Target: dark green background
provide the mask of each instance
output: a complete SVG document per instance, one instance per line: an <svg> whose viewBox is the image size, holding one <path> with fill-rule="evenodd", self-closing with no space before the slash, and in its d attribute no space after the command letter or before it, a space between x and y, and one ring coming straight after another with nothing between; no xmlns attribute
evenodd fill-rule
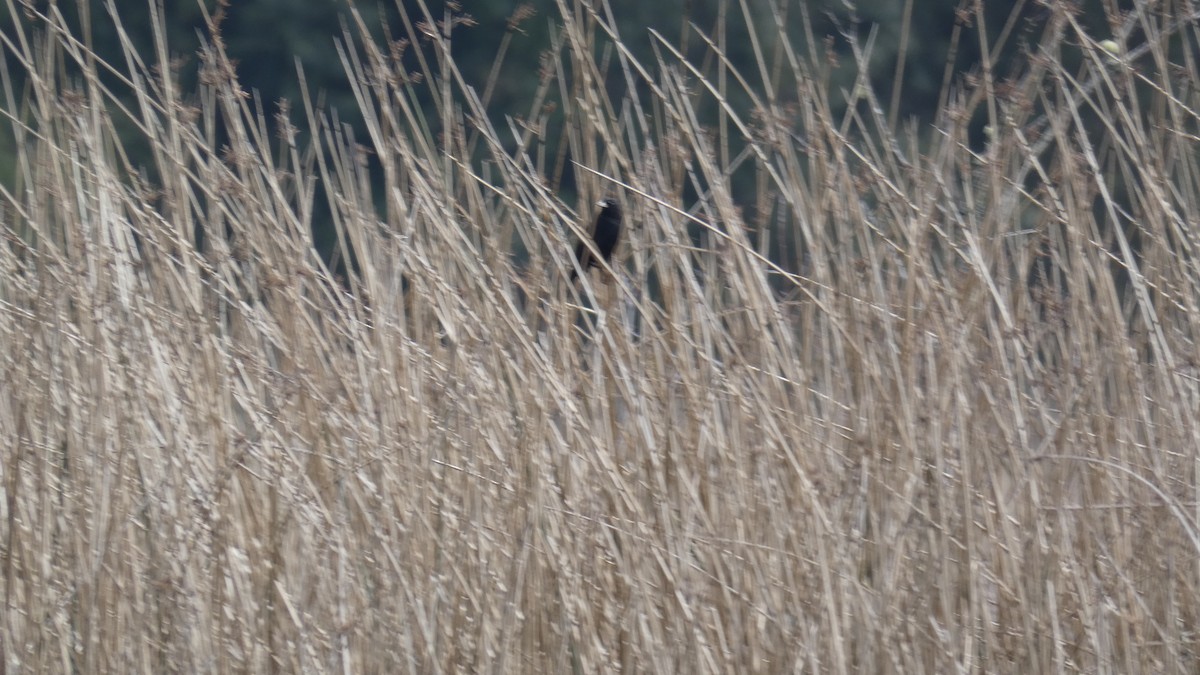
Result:
<svg viewBox="0 0 1200 675"><path fill-rule="evenodd" d="M366 138L334 44L341 37L351 3L358 9L376 39L407 37L397 4L346 0L232 0L220 29L230 57L235 60L243 89L256 93L268 123L273 124L279 99L300 100L296 61L303 65L310 92ZM798 53L808 53L801 17L806 10L823 53L827 37L841 65L830 74L833 104L845 106L840 92L851 90L856 73L846 33L853 32L864 45L871 30L878 30L871 61L871 80L885 108L891 101L897 57L904 28L902 0L804 0L784 3L790 38ZM898 110L900 120L932 121L943 81L950 42L962 0L918 0L913 7L907 58ZM504 116L526 116L537 81L539 59L548 46L552 26L560 23L556 3L541 0L530 3L535 13L515 33L489 105L494 123L505 130ZM616 2L618 27L625 44L646 63L653 63L649 26L678 44L689 20L710 35L715 31L720 2L693 0ZM453 34L453 55L464 76L482 91L518 1L463 2L457 13L470 15L476 25L458 27ZM164 25L172 57L178 60L185 98L195 98L198 51L207 31L200 6L192 0L167 1ZM91 44L103 59L124 65L113 20L100 0L83 0L54 4L72 26L80 26L82 12L91 12ZM1031 0L1023 4L996 70L1000 77L1019 75L1025 61L1019 50L1038 40L1051 11ZM153 62L153 26L148 2L119 2L120 21L147 62ZM730 2L725 8L731 60L745 73L757 73L740 5ZM968 9L969 29L962 31L954 68L959 75L978 70L980 55L979 23ZM994 43L1017 3L983 0L983 15L988 44ZM1078 19L1098 40L1111 36L1101 0L1082 2ZM0 132L0 180L11 181L13 172L12 134ZM771 34L771 0L746 0L759 23L760 40ZM327 219L318 215L313 227L323 249L332 241ZM688 39L688 55L698 64L705 59L704 43L693 34ZM420 40L406 54L408 69L417 70L414 48L433 56L432 45ZM0 28L11 35L14 18L6 7L0 16ZM290 112L294 126L305 129L303 110L297 102ZM145 150L134 137L126 143L134 163ZM424 16L416 3L403 5L414 22ZM433 2L427 6L440 20L446 5ZM558 187L567 196L574 190L570 175ZM24 25L37 31L38 20L19 16ZM10 53L9 66L19 84L19 70ZM38 11L50 12L50 2L33 2ZM981 118L972 124L973 135L981 137ZM781 93L782 102L796 95L785 88ZM204 0L211 13L217 8L214 0ZM154 168L146 166L145 173L154 180Z"/></svg>

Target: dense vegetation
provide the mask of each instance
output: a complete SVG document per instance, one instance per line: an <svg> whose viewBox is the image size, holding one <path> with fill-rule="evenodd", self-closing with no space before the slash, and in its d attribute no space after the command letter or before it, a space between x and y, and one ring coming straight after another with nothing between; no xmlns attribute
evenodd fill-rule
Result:
<svg viewBox="0 0 1200 675"><path fill-rule="evenodd" d="M331 106L303 79L287 103L254 98L225 34L225 10L195 19L205 37L190 75L160 21L144 40L94 44L104 17L63 16L55 5L9 6L2 99L15 162L0 190L0 535L5 606L0 655L12 671L685 672L1192 672L1196 649L1200 490L1200 285L1194 224L1200 220L1195 18L1172 3L1140 3L1099 29L1066 3L1017 3L1011 15L968 2L948 27L948 67L927 95L928 119L912 118L902 69L874 66L881 34L848 19L831 33L806 6L718 4L704 25L632 31L599 6L563 3L541 16L549 46L535 63L507 58L506 35L451 7L434 23L414 9L393 34L349 8L335 64L352 103ZM572 252L602 195L622 201L626 237L613 262L571 284ZM479 31L497 38L496 68L459 67L457 45Z"/></svg>

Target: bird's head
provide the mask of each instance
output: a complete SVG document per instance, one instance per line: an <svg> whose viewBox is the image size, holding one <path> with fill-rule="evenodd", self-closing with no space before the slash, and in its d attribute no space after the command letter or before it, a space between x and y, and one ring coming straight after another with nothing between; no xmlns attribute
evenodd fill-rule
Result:
<svg viewBox="0 0 1200 675"><path fill-rule="evenodd" d="M619 203L615 198L607 197L598 201L595 205L602 209L619 211L620 207Z"/></svg>

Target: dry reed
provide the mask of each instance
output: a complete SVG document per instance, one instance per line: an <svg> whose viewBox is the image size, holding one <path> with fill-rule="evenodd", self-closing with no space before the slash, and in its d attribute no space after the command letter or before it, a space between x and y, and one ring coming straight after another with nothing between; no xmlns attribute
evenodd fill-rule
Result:
<svg viewBox="0 0 1200 675"><path fill-rule="evenodd" d="M527 116L495 129L486 105L495 82L468 83L454 65L443 17L411 16L409 43L376 44L351 16L340 50L369 134L358 139L311 101L298 102L312 142L284 123L274 139L215 38L205 47L199 92L180 92L164 44L117 65L98 62L55 12L22 17L5 47L25 68L22 91L5 75L5 114L17 139L17 181L4 189L0 278L3 664L13 672L1018 672L1191 672L1197 657L1200 277L1194 224L1200 221L1195 36L1185 18L1136 11L1116 27L1118 41L1142 36L1115 57L1056 3L1024 69L1002 82L989 61L971 81L949 78L933 128L899 127L864 75L850 95L861 100L836 117L827 55L792 43L786 30L807 17L757 15L751 35L691 30L693 55L652 31L656 62L639 61L611 27L609 9L559 0L555 38ZM620 196L629 226L619 264L569 289L570 251L602 194ZM356 271L341 284L314 250L317 185ZM149 173L130 165L118 125L151 149ZM577 173L580 196L574 211L549 187L563 170ZM741 70L723 56L729 42L751 40L757 64ZM989 143L971 145L968 125L986 114ZM853 44L863 73L871 42Z"/></svg>

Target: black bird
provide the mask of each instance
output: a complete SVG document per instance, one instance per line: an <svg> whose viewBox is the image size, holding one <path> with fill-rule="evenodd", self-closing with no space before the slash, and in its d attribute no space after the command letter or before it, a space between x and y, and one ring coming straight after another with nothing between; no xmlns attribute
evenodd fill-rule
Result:
<svg viewBox="0 0 1200 675"><path fill-rule="evenodd" d="M592 237L596 249L606 262L611 261L612 254L620 238L622 213L620 205L614 198L606 198L596 203L601 209L597 217L592 233ZM592 250L584 241L580 241L575 250L575 255L579 263L580 268L586 273L590 267L597 266L597 261ZM577 272L573 269L570 278L572 282L576 279Z"/></svg>

